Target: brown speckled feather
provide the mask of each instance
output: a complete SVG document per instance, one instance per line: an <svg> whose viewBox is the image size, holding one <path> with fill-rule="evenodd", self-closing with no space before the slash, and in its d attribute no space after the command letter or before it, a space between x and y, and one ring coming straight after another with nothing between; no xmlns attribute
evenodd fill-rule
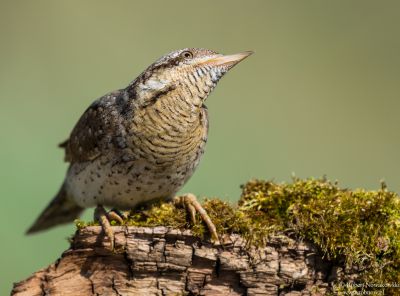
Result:
<svg viewBox="0 0 400 296"><path fill-rule="evenodd" d="M125 94L125 90L118 90L104 96L97 100L86 110L77 123L71 133L70 137L65 143L65 161L72 163L91 161L97 158L110 149L114 149L114 144L118 142L118 137L125 133L124 120L117 105L119 98Z"/></svg>

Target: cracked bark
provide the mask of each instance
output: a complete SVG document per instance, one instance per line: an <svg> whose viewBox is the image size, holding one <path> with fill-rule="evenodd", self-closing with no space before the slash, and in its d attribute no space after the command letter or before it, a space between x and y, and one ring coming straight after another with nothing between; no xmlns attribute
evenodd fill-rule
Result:
<svg viewBox="0 0 400 296"><path fill-rule="evenodd" d="M65 295L147 295L270 295L289 296L306 295L324 295L330 288L330 283L340 277L341 267L322 259L315 247L307 242L299 242L283 234L272 236L264 248L246 248L243 239L237 235L231 235L226 245L217 247L193 237L189 231L181 231L164 227L145 228L141 227L114 227L115 235L115 252L109 251L109 240L103 236L100 227L94 226L78 230L70 247L57 262L35 273L30 277L14 285L11 295L18 296Z"/></svg>

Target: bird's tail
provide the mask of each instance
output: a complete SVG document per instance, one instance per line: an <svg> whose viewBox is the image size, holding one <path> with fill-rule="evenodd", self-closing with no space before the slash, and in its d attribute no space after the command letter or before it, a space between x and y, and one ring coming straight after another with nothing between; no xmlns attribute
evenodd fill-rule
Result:
<svg viewBox="0 0 400 296"><path fill-rule="evenodd" d="M83 210L83 208L77 205L72 199L68 198L64 183L57 194L50 203L44 210L40 215L32 226L27 230L27 234L29 234L41 231L57 225L66 223L71 222L75 219L79 217Z"/></svg>

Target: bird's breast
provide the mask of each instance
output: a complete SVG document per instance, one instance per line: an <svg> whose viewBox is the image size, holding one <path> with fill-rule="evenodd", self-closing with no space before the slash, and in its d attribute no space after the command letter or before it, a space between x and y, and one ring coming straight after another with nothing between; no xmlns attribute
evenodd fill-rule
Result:
<svg viewBox="0 0 400 296"><path fill-rule="evenodd" d="M201 109L196 112L191 111L187 106L179 106L186 103L176 104L169 104L168 101L159 101L152 106L138 112L135 116L128 133L130 145L134 151L134 153L155 163L161 165L162 163L192 161L194 155L198 154L200 150L203 150L207 139L208 127L208 121L206 109Z"/></svg>

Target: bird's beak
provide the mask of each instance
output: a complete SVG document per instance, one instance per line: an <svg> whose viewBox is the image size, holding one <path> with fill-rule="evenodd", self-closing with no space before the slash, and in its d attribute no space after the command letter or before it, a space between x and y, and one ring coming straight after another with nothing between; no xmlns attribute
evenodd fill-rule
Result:
<svg viewBox="0 0 400 296"><path fill-rule="evenodd" d="M245 51L245 52L229 55L216 55L209 57L203 60L198 63L200 65L204 65L206 64L212 66L226 66L230 68L232 67L249 56L255 52L252 51Z"/></svg>

